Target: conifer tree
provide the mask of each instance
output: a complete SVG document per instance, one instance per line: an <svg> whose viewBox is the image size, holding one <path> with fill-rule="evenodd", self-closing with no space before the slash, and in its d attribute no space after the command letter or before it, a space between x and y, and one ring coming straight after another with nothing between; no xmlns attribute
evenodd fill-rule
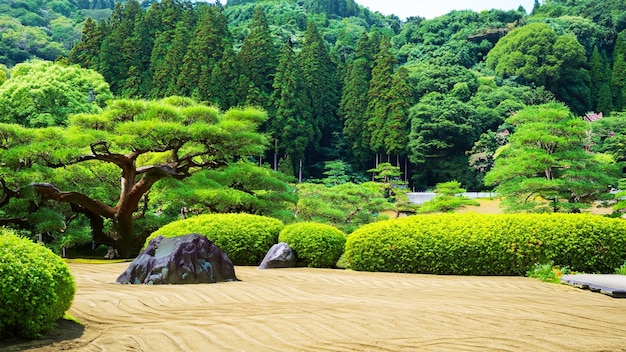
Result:
<svg viewBox="0 0 626 352"><path fill-rule="evenodd" d="M616 110L622 110L625 104L624 99L624 91L626 88L626 29L618 34L613 54L613 66L611 82L615 99L615 106Z"/></svg>
<svg viewBox="0 0 626 352"><path fill-rule="evenodd" d="M104 40L100 50L98 71L104 76L106 81L110 83L112 92L116 95L120 95L127 79L129 70L133 64L136 54L132 39L136 24L139 24L143 13L140 4L135 0L129 0L124 6L118 1L109 20L111 32Z"/></svg>
<svg viewBox="0 0 626 352"><path fill-rule="evenodd" d="M199 86L208 86L207 79L210 79L210 74L207 75L207 70L212 69L219 61L226 45L231 45L231 36L227 26L227 20L223 12L222 8L216 5L204 5L199 7L200 14L189 45L183 60L180 74L178 78L177 83L181 94L186 95L199 96Z"/></svg>
<svg viewBox="0 0 626 352"><path fill-rule="evenodd" d="M596 46L593 50L590 60L591 90L593 93L593 104L595 111L607 114L612 110L612 97L610 87L611 73L605 56L601 54Z"/></svg>
<svg viewBox="0 0 626 352"><path fill-rule="evenodd" d="M208 91L206 92L209 102L218 106L223 110L227 110L232 107L238 106L240 101L237 94L238 84L238 79L241 70L237 59L237 55L232 46L227 46L224 50L222 58L216 67L212 70L211 84Z"/></svg>
<svg viewBox="0 0 626 352"><path fill-rule="evenodd" d="M370 50L372 41L366 32L360 37L355 54L355 59L348 63L347 72L345 76L341 99L339 107L339 114L343 120L343 136L350 149L350 156L354 164L364 166L369 157L369 143L363 136L365 125L365 118L368 101L368 91L371 78L371 70L373 63L374 54Z"/></svg>
<svg viewBox="0 0 626 352"><path fill-rule="evenodd" d="M78 64L83 68L96 69L98 66L98 59L102 43L106 35L108 35L109 29L105 21L101 21L97 23L89 16L85 21L83 25L81 41L72 47L68 57L69 63Z"/></svg>
<svg viewBox="0 0 626 352"><path fill-rule="evenodd" d="M319 151L320 147L330 145L332 134L336 131L341 131L337 114L337 109L340 99L340 85L337 78L335 70L335 66L331 60L328 49L325 44L314 21L310 21L305 32L305 42L299 54L299 61L301 65L305 84L305 89L311 104L314 129L313 151Z"/></svg>
<svg viewBox="0 0 626 352"><path fill-rule="evenodd" d="M409 74L406 68L400 67L393 77L392 86L390 92L390 100L388 106L388 115L384 127L384 147L387 154L395 154L400 156L404 156L408 155L408 147L411 124L409 116L409 110L414 105L415 101L412 90L408 83L408 78Z"/></svg>
<svg viewBox="0 0 626 352"><path fill-rule="evenodd" d="M278 61L278 53L273 40L266 18L265 14L259 5L255 10L252 20L249 26L249 33L244 39L240 50L238 54L238 59L242 74L246 75L260 95L259 97L250 96L251 101L245 101L266 108L272 107L269 98L272 92L273 77Z"/></svg>
<svg viewBox="0 0 626 352"><path fill-rule="evenodd" d="M393 86L393 71L396 60L391 51L391 44L387 38L383 37L380 46L380 50L375 59L370 86L368 92L368 103L366 115L367 120L365 137L369 139L369 143L371 150L377 153L384 151L385 130L384 129L389 112L389 104L391 100L390 92Z"/></svg>
<svg viewBox="0 0 626 352"><path fill-rule="evenodd" d="M275 153L285 156L289 155L294 162L304 159L306 150L314 139L314 127L311 118L311 105L304 89L304 84L301 71L292 48L287 42L281 50L279 63L276 72L272 100L274 104L275 114L268 122L270 132L275 140Z"/></svg>

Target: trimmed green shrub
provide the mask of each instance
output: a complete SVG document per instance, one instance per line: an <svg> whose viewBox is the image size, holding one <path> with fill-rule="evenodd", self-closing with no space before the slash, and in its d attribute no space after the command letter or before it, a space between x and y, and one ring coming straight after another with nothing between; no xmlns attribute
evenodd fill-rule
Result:
<svg viewBox="0 0 626 352"><path fill-rule="evenodd" d="M444 214L420 215L366 225L348 236L346 246L346 259L353 270L468 275L523 275L537 263L551 262L574 271L607 273L612 272L626 260L626 221L588 214L500 214L494 215L469 213L465 214Z"/></svg>
<svg viewBox="0 0 626 352"><path fill-rule="evenodd" d="M224 251L235 265L258 265L272 245L276 244L278 236L284 225L281 221L268 217L240 213L242 214L215 214L201 215L182 220L175 221L164 226L150 235L145 242L144 247L154 238L160 235L164 237L173 237L196 233L203 235Z"/></svg>
<svg viewBox="0 0 626 352"><path fill-rule="evenodd" d="M312 222L304 222L288 225L282 230L278 238L279 242L285 242L293 249L297 256L299 263L310 267L333 267L341 256L345 248L346 236L342 231L330 225Z"/></svg>
<svg viewBox="0 0 626 352"><path fill-rule="evenodd" d="M67 265L63 260L48 249L27 239L19 237L4 229L0 229L0 337L15 337L34 338L39 337L41 333L54 327L57 320L62 318L71 305L76 290L74 281Z"/></svg>

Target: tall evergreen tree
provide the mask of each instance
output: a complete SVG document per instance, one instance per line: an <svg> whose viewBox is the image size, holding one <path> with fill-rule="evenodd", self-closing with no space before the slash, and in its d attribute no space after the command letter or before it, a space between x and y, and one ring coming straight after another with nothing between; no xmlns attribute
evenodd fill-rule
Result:
<svg viewBox="0 0 626 352"><path fill-rule="evenodd" d="M111 31L109 35L104 39L99 56L99 65L98 70L104 76L106 81L110 83L112 92L116 95L120 95L125 84L130 69L136 59L136 49L133 43L133 34L135 30L135 26L139 24L143 13L140 4L135 0L129 0L124 6L118 1L109 20Z"/></svg>
<svg viewBox="0 0 626 352"><path fill-rule="evenodd" d="M244 39L240 50L238 54L239 63L242 74L246 75L252 84L258 91L260 95L256 97L251 96L249 97L254 100L246 102L261 106L267 109L271 107L271 103L269 98L272 92L273 78L278 62L278 52L274 44L272 36L265 15L260 5L255 10L252 20L249 26L249 33Z"/></svg>
<svg viewBox="0 0 626 352"><path fill-rule="evenodd" d="M238 80L241 70L237 59L237 55L232 46L227 46L220 61L212 71L211 84L208 91L206 93L209 98L207 101L218 106L223 110L227 110L238 105L240 101L237 93L238 85Z"/></svg>
<svg viewBox="0 0 626 352"><path fill-rule="evenodd" d="M590 87L593 94L593 104L595 111L602 112L607 115L612 109L612 97L610 87L611 73L605 56L601 54L596 46L593 50L590 60L590 66L591 82Z"/></svg>
<svg viewBox="0 0 626 352"><path fill-rule="evenodd" d="M72 47L68 57L68 61L73 64L79 64L82 68L96 69L98 66L98 59L102 43L106 35L108 35L108 27L106 22L104 21L97 23L89 16L85 21L83 25L81 41Z"/></svg>
<svg viewBox="0 0 626 352"><path fill-rule="evenodd" d="M395 154L399 156L408 156L408 147L411 124L409 113L410 108L414 105L415 101L412 90L408 83L409 72L406 68L400 67L393 77L392 86L390 92L390 100L388 106L388 115L383 130L385 131L384 136L384 147L387 154Z"/></svg>
<svg viewBox="0 0 626 352"><path fill-rule="evenodd" d="M331 60L328 49L314 21L310 21L305 32L305 42L299 54L299 61L302 66L305 88L311 104L314 129L314 139L311 152L318 153L321 147L330 147L333 133L341 129L336 111L340 101L340 87L335 70L335 66Z"/></svg>
<svg viewBox="0 0 626 352"><path fill-rule="evenodd" d="M368 103L366 115L367 120L365 137L369 139L369 144L372 151L377 153L384 151L385 127L389 112L389 106L391 99L391 90L393 86L393 72L396 61L394 56L391 52L391 42L384 36L380 45L380 50L375 59L374 65L372 69L372 76L368 93Z"/></svg>
<svg viewBox="0 0 626 352"><path fill-rule="evenodd" d="M369 139L364 138L365 128L365 119L368 102L368 93L374 57L380 42L377 35L369 35L365 32L360 38L355 53L355 59L348 63L347 72L345 76L341 99L339 107L339 114L343 120L343 137L350 148L349 156L353 164L358 165L362 168L369 168L367 163L370 159Z"/></svg>
<svg viewBox="0 0 626 352"><path fill-rule="evenodd" d="M615 99L615 106L616 110L622 110L626 104L625 103L624 99L626 87L626 29L618 34L613 53L613 65L611 83Z"/></svg>
<svg viewBox="0 0 626 352"><path fill-rule="evenodd" d="M232 45L232 39L227 27L227 20L221 7L216 5L201 5L197 11L200 11L197 23L182 63L181 71L177 81L181 94L185 95L200 96L200 86L207 88L208 84L207 80L211 78L210 72L219 61L226 45Z"/></svg>
<svg viewBox="0 0 626 352"><path fill-rule="evenodd" d="M281 50L279 63L276 72L276 76L274 80L274 89L272 100L274 104L275 114L268 122L269 130L276 142L274 152L285 157L289 155L292 161L297 162L305 157L305 152L315 138L311 112L311 105L305 90L301 71L290 44L286 43Z"/></svg>

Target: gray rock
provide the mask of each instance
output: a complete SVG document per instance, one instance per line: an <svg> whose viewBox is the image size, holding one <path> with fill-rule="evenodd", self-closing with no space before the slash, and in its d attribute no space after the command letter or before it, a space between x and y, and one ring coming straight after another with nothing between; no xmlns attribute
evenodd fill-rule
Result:
<svg viewBox="0 0 626 352"><path fill-rule="evenodd" d="M122 284L175 284L212 283L230 281L239 281L236 277L232 262L223 251L204 236L197 234L191 234L183 236L170 238L157 237L150 241L147 247L129 266L126 271L117 278L116 282Z"/></svg>
<svg viewBox="0 0 626 352"><path fill-rule="evenodd" d="M273 245L265 256L258 268L261 269L282 268L293 267L296 265L296 261L297 257L292 249L288 244L284 242L280 242L280 243Z"/></svg>

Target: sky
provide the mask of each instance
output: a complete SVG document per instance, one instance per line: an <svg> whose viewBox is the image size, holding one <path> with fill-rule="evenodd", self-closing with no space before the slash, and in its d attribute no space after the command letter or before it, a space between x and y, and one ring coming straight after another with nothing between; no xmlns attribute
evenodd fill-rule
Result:
<svg viewBox="0 0 626 352"><path fill-rule="evenodd" d="M517 9L521 4L527 12L532 11L534 4L534 0L354 0L359 4L368 8L372 11L377 11L385 15L389 15L393 14L402 19L406 19L408 17L417 16L429 19L446 14L453 10L464 10L469 9L478 12L485 10L496 9L508 10Z"/></svg>

